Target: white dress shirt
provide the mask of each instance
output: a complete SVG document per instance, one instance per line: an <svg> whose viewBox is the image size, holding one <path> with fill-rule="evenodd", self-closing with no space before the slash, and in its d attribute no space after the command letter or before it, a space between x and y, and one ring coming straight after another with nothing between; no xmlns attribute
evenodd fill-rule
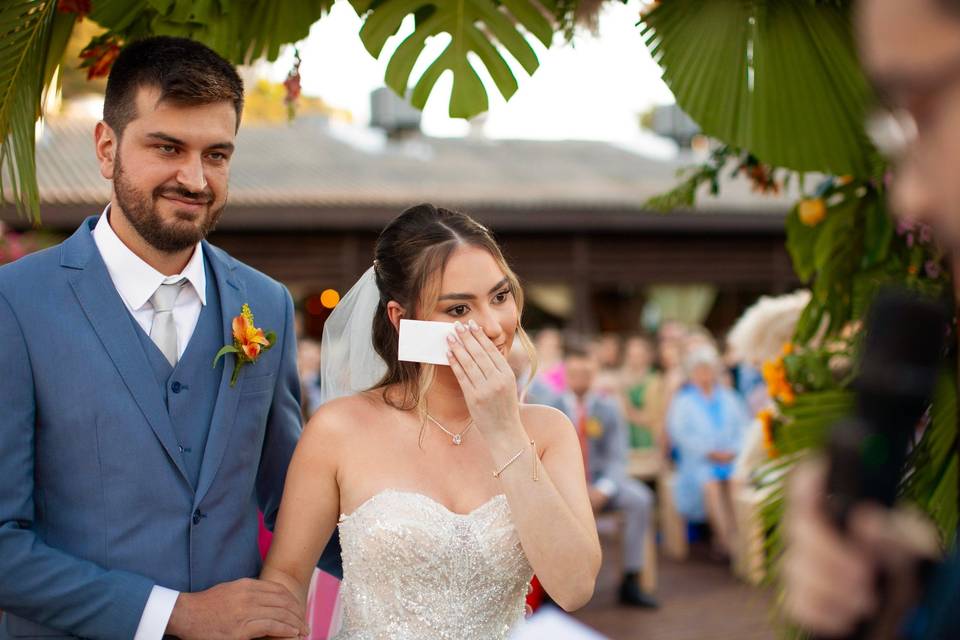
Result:
<svg viewBox="0 0 960 640"><path fill-rule="evenodd" d="M206 282L202 249L202 245L198 243L189 262L181 273L173 276L166 276L156 270L132 252L115 233L109 222L110 205L107 205L93 232L93 239L103 259L110 277L125 305L144 332L149 335L155 312L149 300L161 284L171 284L185 278L189 285L182 288L173 309L173 315L178 337L178 358L182 356L196 327L202 308L206 303ZM154 585L143 612L134 640L161 640L180 592Z"/></svg>

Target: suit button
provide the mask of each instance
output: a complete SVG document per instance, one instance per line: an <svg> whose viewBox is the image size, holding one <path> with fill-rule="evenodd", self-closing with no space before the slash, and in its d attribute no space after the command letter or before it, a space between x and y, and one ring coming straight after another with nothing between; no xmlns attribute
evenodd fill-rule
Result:
<svg viewBox="0 0 960 640"><path fill-rule="evenodd" d="M199 509L197 509L193 514L192 521L194 525L198 525L199 524L202 517L203 517Z"/></svg>
<svg viewBox="0 0 960 640"><path fill-rule="evenodd" d="M183 387L182 386L180 382L176 381L174 381L171 385L171 391L174 393L180 393Z"/></svg>

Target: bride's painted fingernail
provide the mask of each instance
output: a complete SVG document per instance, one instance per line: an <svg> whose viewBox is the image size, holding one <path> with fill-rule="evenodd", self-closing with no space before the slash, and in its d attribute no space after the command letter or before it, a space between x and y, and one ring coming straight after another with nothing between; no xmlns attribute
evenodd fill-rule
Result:
<svg viewBox="0 0 960 640"><path fill-rule="evenodd" d="M459 321L457 321L454 326L457 332L461 333L465 332L466 329L464 325Z"/></svg>
<svg viewBox="0 0 960 640"><path fill-rule="evenodd" d="M479 326L476 322L475 320L470 320L469 323L469 328L474 331L475 331L479 330Z"/></svg>
<svg viewBox="0 0 960 640"><path fill-rule="evenodd" d="M456 343L457 341L454 335L448 335L447 338L448 343L452 345Z"/></svg>

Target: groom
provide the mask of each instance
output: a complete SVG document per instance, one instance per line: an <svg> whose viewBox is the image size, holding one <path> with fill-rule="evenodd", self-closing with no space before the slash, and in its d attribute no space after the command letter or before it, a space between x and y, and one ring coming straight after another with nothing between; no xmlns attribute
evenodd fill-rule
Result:
<svg viewBox="0 0 960 640"><path fill-rule="evenodd" d="M102 176L114 184L111 202L100 216L88 218L65 243L0 269L0 339L4 360L0 407L0 609L7 612L0 638L94 638L115 639L296 637L306 631L300 606L282 587L252 579L259 573L257 508L270 526L276 518L286 471L301 428L292 300L284 287L204 241L225 208L229 168L243 103L243 84L232 66L204 45L182 39L152 38L131 43L117 58L107 85L103 119L95 129L95 150ZM232 353L212 366L219 349L234 342L233 329L245 303L255 315L254 326L277 335L267 351L241 337L252 359L231 382L238 356ZM324 557L337 573L338 555L333 548Z"/></svg>

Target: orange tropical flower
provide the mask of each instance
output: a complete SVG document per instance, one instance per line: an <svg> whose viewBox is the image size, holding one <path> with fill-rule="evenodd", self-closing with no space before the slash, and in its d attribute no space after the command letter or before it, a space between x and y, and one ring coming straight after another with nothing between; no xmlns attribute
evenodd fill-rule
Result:
<svg viewBox="0 0 960 640"><path fill-rule="evenodd" d="M240 315L235 317L231 322L233 343L222 348L215 357L214 366L215 368L220 358L230 353L235 354L236 358L234 369L231 379L231 387L236 383L241 369L244 365L256 363L262 353L272 347L276 340L274 332L267 332L255 326L253 314L248 304L244 304Z"/></svg>
<svg viewBox="0 0 960 640"><path fill-rule="evenodd" d="M787 377L786 369L782 357L773 361L769 361L764 364L762 368L762 374L770 396L778 400L788 406L794 404L796 399L796 395Z"/></svg>
<svg viewBox="0 0 960 640"><path fill-rule="evenodd" d="M256 359L259 355L263 347L270 347L270 342L266 337L263 330L255 327L253 323L253 317L248 305L244 305L240 316L235 317L232 324L233 336L236 344L245 354L251 361Z"/></svg>
<svg viewBox="0 0 960 640"><path fill-rule="evenodd" d="M764 409L757 414L757 418L761 423L764 447L769 457L774 458L780 455L775 445L774 434L774 414L772 410Z"/></svg>

